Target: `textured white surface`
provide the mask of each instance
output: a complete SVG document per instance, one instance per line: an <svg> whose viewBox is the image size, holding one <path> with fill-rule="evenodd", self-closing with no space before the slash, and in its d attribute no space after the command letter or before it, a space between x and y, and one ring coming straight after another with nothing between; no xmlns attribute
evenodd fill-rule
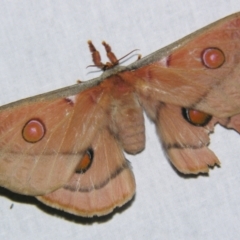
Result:
<svg viewBox="0 0 240 240"><path fill-rule="evenodd" d="M0 105L16 100L73 84L79 79L84 80L91 79L101 73L92 73L92 69L86 69L87 65L91 64L91 59L86 42L90 38L103 53L101 41L105 40L111 44L116 55L120 57L134 49L139 48L142 55L144 56L198 29L223 17L240 10L239 0L218 1L198 0L192 1L184 0L152 1L123 0L119 1L105 0L99 1L95 0L89 1L65 0L51 1L47 0L35 1L10 1L2 0L0 10ZM32 198L19 195L13 195L0 188L0 239L136 239L237 239L240 235L240 166L239 155L240 137L234 132L217 127L212 139L211 147L222 162L222 167L211 170L209 176L183 177L175 172L163 154L153 124L146 120L146 130L147 142L145 151L136 156L129 156L136 177L137 191L134 201L128 206L116 212L108 217L90 220L63 214L44 207ZM133 56L128 63L137 59ZM14 206L10 209L12 202Z"/></svg>

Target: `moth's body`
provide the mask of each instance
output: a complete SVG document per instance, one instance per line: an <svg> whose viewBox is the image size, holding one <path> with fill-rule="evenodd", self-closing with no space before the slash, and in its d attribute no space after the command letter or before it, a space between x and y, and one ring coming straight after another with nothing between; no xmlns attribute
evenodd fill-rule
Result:
<svg viewBox="0 0 240 240"><path fill-rule="evenodd" d="M155 123L164 148L174 166L183 173L193 173L208 172L208 167L220 163L214 153L208 149L209 139L208 135L217 122L227 127L240 131L239 123L240 103L240 14L238 13L210 25L199 31L126 67L114 66L119 62L112 54L110 47L105 43L105 47L112 63L102 64L94 46L90 46L96 65L105 69L113 67L103 73L99 78L63 89L3 106L0 111L0 185L18 193L33 195L47 204L81 216L103 215L109 213L116 207L124 204L132 198L135 192L135 180L129 165L124 156L122 150L131 154L135 154L143 150L145 146L145 131L143 113L143 109ZM193 108L213 116L211 120L197 126L184 119L182 112Z"/></svg>

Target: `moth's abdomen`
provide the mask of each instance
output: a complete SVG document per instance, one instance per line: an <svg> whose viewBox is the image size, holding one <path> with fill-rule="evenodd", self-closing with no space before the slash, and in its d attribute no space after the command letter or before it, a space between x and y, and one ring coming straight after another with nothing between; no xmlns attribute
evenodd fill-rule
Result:
<svg viewBox="0 0 240 240"><path fill-rule="evenodd" d="M129 153L135 154L143 150L145 145L145 132L143 112L138 102L133 98L126 104L123 104L123 101L119 102L117 106L112 111L112 123L110 127L115 136L121 143L124 150Z"/></svg>
<svg viewBox="0 0 240 240"><path fill-rule="evenodd" d="M145 132L143 112L136 95L133 91L132 87L127 84L120 77L116 78L116 77L111 79L108 83L103 84L107 86L111 84L115 87L111 88L111 92L112 100L110 108L111 122L109 126L110 130L115 137L119 140L124 150L129 153L135 154L143 150L145 146Z"/></svg>
<svg viewBox="0 0 240 240"><path fill-rule="evenodd" d="M122 120L124 121L118 121L118 137L121 143L124 150L129 153L134 154L135 154L143 150L145 146L145 133L144 120L143 116L142 111L136 111L139 109L129 109L128 113L124 114L123 113Z"/></svg>

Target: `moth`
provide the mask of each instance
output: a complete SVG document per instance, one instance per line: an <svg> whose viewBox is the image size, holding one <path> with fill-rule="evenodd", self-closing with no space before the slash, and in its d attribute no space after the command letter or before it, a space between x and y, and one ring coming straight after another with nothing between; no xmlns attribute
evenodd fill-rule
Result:
<svg viewBox="0 0 240 240"><path fill-rule="evenodd" d="M145 143L144 110L155 124L164 149L170 161L177 170L185 174L195 174L208 172L209 166L220 165L219 160L209 148L209 135L217 123L240 132L240 13L236 13L212 24L196 32L125 67L121 66L107 43L103 43L110 61L103 65L99 53L90 41L89 45L94 65L104 70L103 74L98 78L48 93L11 103L0 108L0 185L16 193L35 196L39 200L48 205L74 214L86 217L105 215L129 201L134 196L136 186L133 174L129 163L125 158L123 151L135 155L144 149Z"/></svg>

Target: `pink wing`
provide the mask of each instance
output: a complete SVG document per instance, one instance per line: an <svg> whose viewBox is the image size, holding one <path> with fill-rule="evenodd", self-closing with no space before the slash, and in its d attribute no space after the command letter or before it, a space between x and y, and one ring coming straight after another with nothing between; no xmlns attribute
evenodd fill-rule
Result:
<svg viewBox="0 0 240 240"><path fill-rule="evenodd" d="M187 108L193 108L207 113L220 118L230 117L240 113L240 52L240 12L223 19L204 28L153 54L153 55L139 61L140 68L134 70L134 63L132 72L125 72L121 73L121 77L134 86L139 96L152 103L156 102L163 102Z"/></svg>

